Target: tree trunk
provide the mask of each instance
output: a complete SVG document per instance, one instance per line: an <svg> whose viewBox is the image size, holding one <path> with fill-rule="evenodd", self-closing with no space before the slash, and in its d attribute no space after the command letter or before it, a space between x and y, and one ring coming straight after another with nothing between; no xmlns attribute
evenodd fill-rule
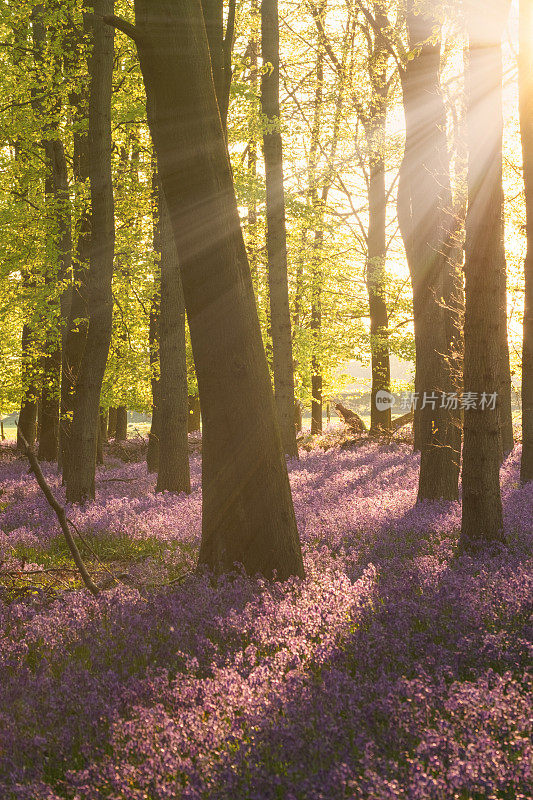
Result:
<svg viewBox="0 0 533 800"><path fill-rule="evenodd" d="M159 461L156 491L191 492L188 447L188 394L186 352L185 311L179 264L171 225L164 195L160 188L159 195L159 214L161 254L160 343L160 374L158 390L159 434Z"/></svg>
<svg viewBox="0 0 533 800"><path fill-rule="evenodd" d="M116 433L117 411L117 407L110 407L108 413L107 439L115 438Z"/></svg>
<svg viewBox="0 0 533 800"><path fill-rule="evenodd" d="M90 62L89 139L91 198L91 251L89 285L89 324L84 351L79 370L75 394L68 463L65 475L67 501L82 502L95 496L95 467L101 387L107 361L112 331L112 295L111 288L114 252L114 208L111 163L111 107L114 40L113 31L102 21L102 15L112 13L115 0L94 0L95 14L92 21L94 36Z"/></svg>
<svg viewBox="0 0 533 800"><path fill-rule="evenodd" d="M99 416L99 420L97 444L96 464L101 465L104 463L104 444L107 440L107 413L104 409L100 409Z"/></svg>
<svg viewBox="0 0 533 800"><path fill-rule="evenodd" d="M71 219L68 172L65 150L61 137L61 100L60 87L56 85L57 77L61 74L60 63L55 65L52 101L45 111L41 97L36 92L32 97L32 105L37 123L43 125L42 147L46 166L45 189L45 205L49 218L47 253L56 255L50 267L46 282L67 281L70 277L72 241L71 236ZM59 304L55 298L47 302L50 308L50 327L46 335L45 352L43 360L43 383L41 397L41 407L38 457L40 461L54 461L58 459L59 436L59 407L61 372L61 345L66 320L68 316L69 288L62 292ZM42 19L43 6L39 5L32 11L32 33L39 93L51 91L41 79L47 40L47 30Z"/></svg>
<svg viewBox="0 0 533 800"><path fill-rule="evenodd" d="M224 24L224 0L201 0L211 62L211 66L216 96L221 120L225 135L226 133L232 74L232 54L235 26L236 0L229 0L225 29Z"/></svg>
<svg viewBox="0 0 533 800"><path fill-rule="evenodd" d="M22 366L23 382L26 387L24 390L19 415L18 426L29 446L33 448L37 435L37 405L38 389L35 384L34 365L34 360L32 354L32 333L29 325L25 324L22 331ZM25 448L21 437L17 433L17 449L23 451Z"/></svg>
<svg viewBox="0 0 533 800"><path fill-rule="evenodd" d="M128 417L127 408L124 406L118 406L116 410L115 439L115 441L126 441L127 439Z"/></svg>
<svg viewBox="0 0 533 800"><path fill-rule="evenodd" d="M468 178L468 210L466 224L465 265L465 347L464 380L466 391L497 398L495 408L478 403L476 408L466 408L464 412L464 437L462 482L463 490L461 542L463 546L503 540L503 521L499 477L500 453L499 397L501 366L501 310L500 305L502 232L503 228L501 195L502 179L502 120L501 91L502 83L501 38L509 7L508 0L494 0L489 4L471 0L467 7L469 50L465 76L469 151Z"/></svg>
<svg viewBox="0 0 533 800"><path fill-rule="evenodd" d="M202 474L203 478L203 514L200 562L218 573L232 571L236 562L241 562L248 573L283 579L304 571L289 483L243 238L224 134L216 101L203 16L199 0L183 0L178 8L167 0L135 0L136 25L133 29L122 21L110 20L135 37L148 98L149 122L175 239L201 399L203 422Z"/></svg>
<svg viewBox="0 0 533 800"><path fill-rule="evenodd" d="M500 296L500 324L499 337L500 361L499 394L500 403L499 407L501 447L501 455L502 461L511 453L514 447L514 437L512 415L512 382L510 366L510 354L508 336L507 289L507 272L504 239L504 197L502 188L501 192L502 220L502 229L499 290Z"/></svg>
<svg viewBox="0 0 533 800"><path fill-rule="evenodd" d="M453 216L448 149L446 135L446 113L440 85L440 43L433 43L432 38L436 21L431 15L416 14L414 0L410 0L407 21L411 48L416 54L401 71L401 77L406 128L405 152L401 167L398 194L398 217L412 281L416 360L415 389L419 397L415 414L415 446L420 445L421 457L418 499L457 499L460 454L457 449L453 411L442 398L451 392L453 386L447 351L446 326L443 304L444 284L451 266L449 257L451 224Z"/></svg>
<svg viewBox="0 0 533 800"><path fill-rule="evenodd" d="M72 280L61 301L61 314L63 319L59 447L59 464L62 470L64 483L68 465L73 408L77 378L86 340L88 324L88 274L90 257L91 231L90 209L86 200L88 182L90 177L89 154L89 138L86 130L88 114L88 91L84 85L80 90L72 91L69 96L75 127L73 135L73 171L75 182L78 186L78 202L83 203L78 227L76 252L72 255L72 263L67 266L67 273L72 271ZM68 49L64 55L68 68L75 70L80 68L80 53L84 52L81 35L71 19L72 38L67 43ZM68 174L65 160L65 195L69 199ZM84 14L84 27L86 33L89 28L88 15ZM70 238L70 218L69 214L68 223L68 234Z"/></svg>
<svg viewBox="0 0 533 800"><path fill-rule="evenodd" d="M296 400L294 407L294 422L297 433L302 433L302 405L300 401Z"/></svg>
<svg viewBox="0 0 533 800"><path fill-rule="evenodd" d="M188 433L200 431L201 427L201 417L200 400L198 395L188 397L189 414Z"/></svg>
<svg viewBox="0 0 533 800"><path fill-rule="evenodd" d="M310 327L312 339L311 378L312 407L311 412L311 435L317 435L322 433L323 427L323 403L322 390L323 386L321 361L320 354L320 344L322 319L321 298L321 273L315 266L312 293L311 322Z"/></svg>
<svg viewBox="0 0 533 800"><path fill-rule="evenodd" d="M523 332L522 373L522 450L520 478L523 484L533 480L533 4L532 0L520 0L520 51L519 74L520 100L520 119L523 157L523 170L525 191L527 250L524 266L525 282Z"/></svg>
<svg viewBox="0 0 533 800"><path fill-rule="evenodd" d="M152 396L152 420L148 439L147 458L147 469L150 474L157 473L159 466L159 441L160 437L159 390L160 366L160 310L161 288L160 272L161 250L161 236L159 206L159 184L156 159L152 158L152 216L154 253L159 255L159 267L156 279L156 286L151 304L149 320L149 352Z"/></svg>
<svg viewBox="0 0 533 800"><path fill-rule="evenodd" d="M279 28L277 0L262 0L261 7L262 29L262 57L264 68L261 84L262 112L267 125L263 134L263 144L265 167L268 271L273 353L274 392L283 446L286 454L291 457L298 457L294 420L294 382L291 326L288 285L287 250L282 145L279 98Z"/></svg>
<svg viewBox="0 0 533 800"><path fill-rule="evenodd" d="M383 407L377 402L379 393L390 392L390 364L388 340L388 315L385 292L386 224L386 215L387 201L383 150L385 139L385 116L374 118L367 129L367 139L369 151L369 215L366 280L369 303L372 384L371 389L371 416L370 435L378 435L391 430L391 407Z"/></svg>
<svg viewBox="0 0 533 800"><path fill-rule="evenodd" d="M57 343L52 340L49 344L50 351L45 357L43 373L43 385L41 395L41 419L38 451L37 456L40 461L56 461L58 456L59 434L59 404L61 357L61 350Z"/></svg>

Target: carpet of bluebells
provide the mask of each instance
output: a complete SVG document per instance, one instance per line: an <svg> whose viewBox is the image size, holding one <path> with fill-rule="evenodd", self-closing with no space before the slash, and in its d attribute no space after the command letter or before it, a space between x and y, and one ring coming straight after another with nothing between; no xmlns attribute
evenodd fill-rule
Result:
<svg viewBox="0 0 533 800"><path fill-rule="evenodd" d="M238 573L218 581L192 572L200 530L200 456L192 457L193 492L190 497L157 494L143 464L108 463L98 474L96 502L67 513L85 537L159 543L160 551L129 569L138 582L103 591L96 599L82 589L20 598L0 604L0 796L6 800L105 800L223 799L242 800L434 799L502 798L524 800L531 797L531 637L533 485L518 487L519 447L504 464L501 478L509 547L474 557L456 552L460 512L458 503L415 504L418 462L407 446L366 444L351 450L310 451L289 466L307 573L307 578L274 585ZM13 566L21 552L33 553L34 570L58 540L57 524L23 461L5 457L0 463L0 571ZM44 469L58 497L63 493L53 468Z"/></svg>

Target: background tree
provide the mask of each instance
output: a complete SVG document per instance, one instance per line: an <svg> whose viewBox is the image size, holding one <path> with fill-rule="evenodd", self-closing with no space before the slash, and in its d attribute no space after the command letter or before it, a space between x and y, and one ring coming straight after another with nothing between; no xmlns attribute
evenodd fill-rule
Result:
<svg viewBox="0 0 533 800"><path fill-rule="evenodd" d="M465 390L488 397L499 394L501 370L501 301L502 205L501 198L502 176L502 72L501 39L510 6L509 0L492 0L489 4L475 0L467 0L466 11L469 45L466 73L467 124L469 157L468 174L468 211L466 225L465 270L465 350L464 373ZM464 545L503 540L503 522L499 475L501 445L499 401L493 409L489 403L465 409L462 481L463 490L461 539Z"/></svg>
<svg viewBox="0 0 533 800"><path fill-rule="evenodd" d="M523 483L533 480L533 2L529 0L520 0L520 45L519 68L520 114L526 213L527 251L524 266L525 286L524 305L522 366L522 452L520 477Z"/></svg>
<svg viewBox="0 0 533 800"><path fill-rule="evenodd" d="M303 565L271 386L262 344L248 262L241 231L226 144L215 92L203 14L199 0L188 0L177 9L166 1L135 0L136 26L109 18L136 41L148 99L149 122L177 249L204 419L202 463L203 513L200 561L217 572L231 570L236 561L242 563L248 572L284 578L292 574L303 575Z"/></svg>
<svg viewBox="0 0 533 800"><path fill-rule="evenodd" d="M264 120L263 144L265 168L267 237L268 270L273 359L274 392L283 447L286 454L292 457L298 457L294 420L294 384L291 323L288 286L282 142L280 126L279 85L279 24L277 0L261 0L261 32L263 71L261 82L262 109Z"/></svg>

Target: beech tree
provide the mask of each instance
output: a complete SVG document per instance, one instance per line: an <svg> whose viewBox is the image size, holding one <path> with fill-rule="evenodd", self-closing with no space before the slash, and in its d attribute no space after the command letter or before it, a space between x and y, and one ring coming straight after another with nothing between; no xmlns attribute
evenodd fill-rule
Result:
<svg viewBox="0 0 533 800"><path fill-rule="evenodd" d="M465 331L464 383L466 390L488 398L498 395L501 384L501 281L503 226L502 207L502 71L501 38L510 7L510 0L493 0L489 3L478 0L466 0L465 5L469 44L465 78L469 161L468 166L468 210L466 222L465 263ZM462 481L462 520L461 539L464 546L491 541L503 541L503 522L499 475L501 445L500 422L500 397L495 404L481 402L475 407L465 409Z"/></svg>
<svg viewBox="0 0 533 800"><path fill-rule="evenodd" d="M444 285L453 266L450 259L452 221L453 217L448 148L446 137L446 114L440 82L440 41L433 36L438 21L430 12L421 10L413 0L409 0L407 7L407 24L411 56L400 70L406 127L405 152L400 171L397 211L413 288L413 308L416 354L415 388L418 398L415 414L415 446L419 444L421 454L418 499L457 499L460 452L457 419L452 409L441 402L442 394L447 395L454 389L450 366L445 314L452 313L444 304Z"/></svg>
<svg viewBox="0 0 533 800"><path fill-rule="evenodd" d="M90 265L88 280L88 326L83 355L80 362L73 403L73 416L69 439L69 454L65 474L67 499L72 502L82 502L95 496L95 472L101 387L108 356L112 327L112 299L111 286L114 256L114 206L111 167L111 105L113 61L114 57L113 30L103 22L103 16L114 12L114 0L95 0L92 20L93 44L89 64L90 83L89 94L89 169L91 190Z"/></svg>
<svg viewBox="0 0 533 800"><path fill-rule="evenodd" d="M283 579L291 575L303 575L303 563L271 385L258 320L251 277L242 235L221 116L216 97L201 0L187 0L178 3L167 0L135 0L135 26L112 16L106 20L132 37L136 43L147 94L149 123L177 249L204 420L202 454L203 513L200 561L218 573L231 570L238 561L251 574L258 572Z"/></svg>
<svg viewBox="0 0 533 800"><path fill-rule="evenodd" d="M159 325L160 374L157 388L158 426L158 466L157 491L190 492L190 481L188 443L188 407L185 312L182 286L176 247L164 195L160 186L158 199L161 255L160 265L161 283Z"/></svg>
<svg viewBox="0 0 533 800"><path fill-rule="evenodd" d="M525 285L523 329L522 371L522 452L520 478L523 483L533 480L533 4L532 0L520 0L520 45L519 68L520 115L526 212L527 251L524 266Z"/></svg>
<svg viewBox="0 0 533 800"><path fill-rule="evenodd" d="M263 145L265 166L267 235L268 270L273 358L274 392L284 452L291 457L298 457L294 419L294 385L292 341L287 268L287 251L282 144L279 98L279 25L277 0L261 0L263 73L261 83L262 110L264 117Z"/></svg>

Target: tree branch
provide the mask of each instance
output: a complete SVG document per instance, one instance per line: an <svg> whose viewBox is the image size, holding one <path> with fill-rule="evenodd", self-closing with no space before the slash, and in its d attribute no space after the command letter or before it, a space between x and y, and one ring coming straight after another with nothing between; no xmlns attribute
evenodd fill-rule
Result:
<svg viewBox="0 0 533 800"><path fill-rule="evenodd" d="M20 427L18 427L18 433L24 448L24 453L27 457L38 484L49 504L55 512L75 563L80 573L84 583L91 593L96 596L99 594L99 589L92 580L86 568L69 528L65 510L58 502L54 496L42 472L41 468L34 452L26 440Z"/></svg>
<svg viewBox="0 0 533 800"><path fill-rule="evenodd" d="M135 42L138 42L141 37L139 31L135 25L116 15L103 15L103 21L104 23L124 33Z"/></svg>

